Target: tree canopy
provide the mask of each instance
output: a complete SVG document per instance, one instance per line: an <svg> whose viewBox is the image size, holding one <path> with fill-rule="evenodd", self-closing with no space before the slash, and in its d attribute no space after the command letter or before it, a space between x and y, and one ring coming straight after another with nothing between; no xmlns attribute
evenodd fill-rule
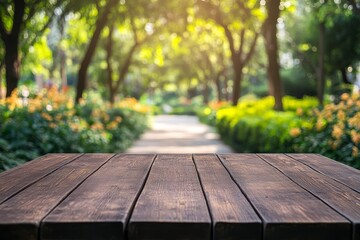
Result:
<svg viewBox="0 0 360 240"><path fill-rule="evenodd" d="M205 104L212 99L229 100L235 105L240 97L246 94L275 95L277 111L282 109L282 96L287 93L299 96L316 94L321 102L325 93L334 93L335 87L339 92L347 91L358 79L360 56L360 2L353 0L323 1L303 0L299 1L283 0L272 1L208 0L188 0L184 1L168 0L102 0L80 1L55 0L51 1L35 0L8 0L0 2L0 92L6 85L6 96L24 82L34 81L40 87L49 83L61 86L64 91L69 88L75 89L78 103L88 88L97 89L112 103L123 96L139 97L157 92L175 92L186 97L201 96ZM6 79L6 84L1 83L1 79Z"/></svg>

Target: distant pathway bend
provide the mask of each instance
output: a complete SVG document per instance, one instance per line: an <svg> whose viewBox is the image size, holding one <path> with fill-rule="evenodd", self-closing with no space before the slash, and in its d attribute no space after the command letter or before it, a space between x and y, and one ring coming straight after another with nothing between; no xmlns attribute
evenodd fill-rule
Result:
<svg viewBox="0 0 360 240"><path fill-rule="evenodd" d="M145 133L126 153L232 153L231 148L222 143L217 133L215 133L213 129L207 125L201 124L195 116L173 115L161 115L153 117L151 130Z"/></svg>

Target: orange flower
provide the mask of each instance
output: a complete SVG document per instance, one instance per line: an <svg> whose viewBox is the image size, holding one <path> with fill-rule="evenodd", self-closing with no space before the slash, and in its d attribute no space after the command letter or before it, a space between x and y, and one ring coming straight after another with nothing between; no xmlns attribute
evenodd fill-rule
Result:
<svg viewBox="0 0 360 240"><path fill-rule="evenodd" d="M339 125L341 124L338 124L333 127L332 136L336 139L340 139L344 132L343 133L343 128Z"/></svg>
<svg viewBox="0 0 360 240"><path fill-rule="evenodd" d="M293 128L290 130L290 134L292 137L296 137L300 135L301 133L301 129L299 128Z"/></svg>
<svg viewBox="0 0 360 240"><path fill-rule="evenodd" d="M350 135L351 133L351 138L355 145L359 144L360 142L360 135L357 131L353 130L351 130Z"/></svg>
<svg viewBox="0 0 360 240"><path fill-rule="evenodd" d="M358 147L354 146L352 149L352 156L354 157L358 157L359 155L359 151Z"/></svg>
<svg viewBox="0 0 360 240"><path fill-rule="evenodd" d="M297 108L296 113L296 115L301 116L303 115L303 109L301 108Z"/></svg>
<svg viewBox="0 0 360 240"><path fill-rule="evenodd" d="M41 113L41 116L48 121L52 121L54 119L47 113Z"/></svg>
<svg viewBox="0 0 360 240"><path fill-rule="evenodd" d="M323 118L319 118L316 123L316 129L317 131L321 131L325 128L326 124L326 123Z"/></svg>
<svg viewBox="0 0 360 240"><path fill-rule="evenodd" d="M350 97L351 96L347 93L343 93L341 96L341 100L345 101L349 99Z"/></svg>
<svg viewBox="0 0 360 240"><path fill-rule="evenodd" d="M342 110L340 110L337 114L338 119L342 121L344 121L346 119L346 115L344 111Z"/></svg>
<svg viewBox="0 0 360 240"><path fill-rule="evenodd" d="M356 116L354 116L348 120L350 126L355 128L360 129L360 112L359 112L354 115Z"/></svg>

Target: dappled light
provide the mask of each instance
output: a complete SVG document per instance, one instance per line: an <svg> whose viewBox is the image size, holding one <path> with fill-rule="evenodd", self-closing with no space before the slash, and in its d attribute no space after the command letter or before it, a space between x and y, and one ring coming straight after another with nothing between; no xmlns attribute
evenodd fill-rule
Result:
<svg viewBox="0 0 360 240"><path fill-rule="evenodd" d="M45 153L56 152L193 152L301 152L319 153L360 169L360 127L358 123L360 78L360 2L352 0L322 1L308 0L182 0L95 0L85 1L55 0L49 1L8 0L0 2L0 170L8 169ZM166 126L165 118L175 125ZM200 144L201 137L206 141ZM135 141L142 136L140 142Z"/></svg>

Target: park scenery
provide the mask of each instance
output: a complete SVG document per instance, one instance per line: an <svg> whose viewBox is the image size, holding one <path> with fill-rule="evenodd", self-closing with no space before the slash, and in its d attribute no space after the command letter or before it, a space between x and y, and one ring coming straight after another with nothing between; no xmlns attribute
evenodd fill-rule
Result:
<svg viewBox="0 0 360 240"><path fill-rule="evenodd" d="M151 130L151 119L171 114L176 121L189 114L212 128L232 151L242 153L318 153L353 167L360 168L360 1L354 0L246 0L90 0L82 1L60 0L1 0L0 5L0 172L49 153L125 152L145 133Z"/></svg>

